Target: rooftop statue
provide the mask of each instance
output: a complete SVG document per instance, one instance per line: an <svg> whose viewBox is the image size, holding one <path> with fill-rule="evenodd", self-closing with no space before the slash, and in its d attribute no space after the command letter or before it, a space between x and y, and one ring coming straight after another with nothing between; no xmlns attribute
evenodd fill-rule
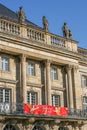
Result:
<svg viewBox="0 0 87 130"><path fill-rule="evenodd" d="M67 23L64 23L63 28L62 26L63 36L66 38L72 39L72 34L70 29L68 29Z"/></svg>
<svg viewBox="0 0 87 130"><path fill-rule="evenodd" d="M22 23L26 22L25 21L25 17L26 19L25 14L22 7L20 7L18 13L19 22Z"/></svg>
<svg viewBox="0 0 87 130"><path fill-rule="evenodd" d="M43 27L46 32L48 32L48 25L49 25L48 21L44 15L42 19L43 25Z"/></svg>
<svg viewBox="0 0 87 130"><path fill-rule="evenodd" d="M72 39L73 39L73 36L71 30L69 30L69 38Z"/></svg>

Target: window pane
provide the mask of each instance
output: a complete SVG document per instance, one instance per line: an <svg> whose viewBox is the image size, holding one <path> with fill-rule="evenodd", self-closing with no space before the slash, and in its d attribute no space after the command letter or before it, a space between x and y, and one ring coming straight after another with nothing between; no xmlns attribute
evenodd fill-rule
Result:
<svg viewBox="0 0 87 130"><path fill-rule="evenodd" d="M51 70L51 79L53 80L57 80L58 79L57 76L57 68L52 67Z"/></svg>
<svg viewBox="0 0 87 130"><path fill-rule="evenodd" d="M1 64L2 70L7 71L9 70L9 59L6 57L2 57L1 60Z"/></svg>
<svg viewBox="0 0 87 130"><path fill-rule="evenodd" d="M60 95L52 95L52 105L55 106L60 106Z"/></svg>
<svg viewBox="0 0 87 130"><path fill-rule="evenodd" d="M10 103L10 90L8 89L0 89L0 103Z"/></svg>
<svg viewBox="0 0 87 130"><path fill-rule="evenodd" d="M87 110L87 97L85 95L83 98L83 109Z"/></svg>
<svg viewBox="0 0 87 130"><path fill-rule="evenodd" d="M33 92L28 92L27 95L27 102L30 104L37 104L37 93Z"/></svg>
<svg viewBox="0 0 87 130"><path fill-rule="evenodd" d="M10 90L5 90L5 103L9 103L10 101Z"/></svg>
<svg viewBox="0 0 87 130"><path fill-rule="evenodd" d="M30 76L34 76L35 74L35 65L32 63L28 63L28 73Z"/></svg>
<svg viewBox="0 0 87 130"><path fill-rule="evenodd" d="M0 103L4 102L3 101L3 89L0 89Z"/></svg>

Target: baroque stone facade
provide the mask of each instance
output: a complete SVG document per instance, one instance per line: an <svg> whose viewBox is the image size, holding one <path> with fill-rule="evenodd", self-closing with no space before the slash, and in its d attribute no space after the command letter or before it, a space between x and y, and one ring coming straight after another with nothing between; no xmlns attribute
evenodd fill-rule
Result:
<svg viewBox="0 0 87 130"><path fill-rule="evenodd" d="M47 23L44 23L43 28L40 27L25 19L25 14L21 6L18 12L19 13L15 13L4 6L0 4L0 130L86 130L87 126L87 67L87 50L82 48L78 47L78 42L72 39L71 37L63 35L63 37L50 33L48 27L48 22L44 16ZM59 116L43 115L25 114L23 106L24 103L46 105L63 107L67 107L68 111L68 116ZM5 10L4 12L1 10Z"/></svg>

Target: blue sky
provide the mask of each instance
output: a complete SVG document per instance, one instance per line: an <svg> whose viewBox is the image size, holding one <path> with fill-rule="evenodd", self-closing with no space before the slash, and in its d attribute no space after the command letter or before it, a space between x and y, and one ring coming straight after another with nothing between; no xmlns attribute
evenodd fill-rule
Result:
<svg viewBox="0 0 87 130"><path fill-rule="evenodd" d="M25 12L27 19L36 24L40 26L42 26L42 17L44 14L47 18L49 23L49 31L52 33L62 36L62 27L64 22L66 22L71 30L73 35L73 39L79 42L78 46L82 47L87 49L87 13L87 0L0 0L0 3L4 4L6 6L12 10L16 12L17 12L20 6L23 6L23 8Z"/></svg>

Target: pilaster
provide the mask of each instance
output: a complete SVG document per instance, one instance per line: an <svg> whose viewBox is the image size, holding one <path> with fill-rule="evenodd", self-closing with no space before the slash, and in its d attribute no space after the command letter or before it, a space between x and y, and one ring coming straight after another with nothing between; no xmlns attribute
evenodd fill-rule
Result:
<svg viewBox="0 0 87 130"><path fill-rule="evenodd" d="M73 82L74 96L74 105L75 109L81 109L81 94L79 93L81 93L79 79L80 79L79 70L78 72L79 68L78 65L74 65L73 68L73 72L72 70L73 74Z"/></svg>
<svg viewBox="0 0 87 130"><path fill-rule="evenodd" d="M21 57L21 75L22 89L22 94L20 95L23 95L22 99L23 103L26 103L27 101L26 95L27 93L26 80L26 57L27 56L23 55Z"/></svg>
<svg viewBox="0 0 87 130"><path fill-rule="evenodd" d="M47 105L51 105L52 104L51 101L51 80L50 71L50 67L51 61L50 60L46 60L45 64L46 70L46 84L47 98Z"/></svg>
<svg viewBox="0 0 87 130"><path fill-rule="evenodd" d="M68 65L67 68L67 74L68 86L68 92L69 98L68 96L69 100L69 108L73 108L74 107L73 104L73 94L72 81L72 65Z"/></svg>

